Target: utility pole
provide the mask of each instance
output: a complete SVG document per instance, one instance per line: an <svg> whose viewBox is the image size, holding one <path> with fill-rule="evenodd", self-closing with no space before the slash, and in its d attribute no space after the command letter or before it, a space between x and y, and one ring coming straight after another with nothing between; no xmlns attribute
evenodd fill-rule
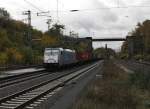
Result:
<svg viewBox="0 0 150 109"><path fill-rule="evenodd" d="M23 15L27 15L28 17L28 31L27 40L29 41L28 44L31 48L31 42L32 38L31 31L31 11L29 10L24 12L23 11Z"/></svg>
<svg viewBox="0 0 150 109"><path fill-rule="evenodd" d="M109 58L108 53L108 48L106 43L105 45L105 52L106 54L105 55L107 60Z"/></svg>
<svg viewBox="0 0 150 109"><path fill-rule="evenodd" d="M48 26L48 31L50 29L50 25L52 20L51 19L47 19L47 22L46 22Z"/></svg>

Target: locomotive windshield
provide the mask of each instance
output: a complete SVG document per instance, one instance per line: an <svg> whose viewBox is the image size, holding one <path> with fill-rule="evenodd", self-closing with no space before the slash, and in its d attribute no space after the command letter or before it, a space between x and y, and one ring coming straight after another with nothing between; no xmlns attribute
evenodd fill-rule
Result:
<svg viewBox="0 0 150 109"><path fill-rule="evenodd" d="M50 55L54 56L59 54L59 50L46 50L45 53L45 55Z"/></svg>

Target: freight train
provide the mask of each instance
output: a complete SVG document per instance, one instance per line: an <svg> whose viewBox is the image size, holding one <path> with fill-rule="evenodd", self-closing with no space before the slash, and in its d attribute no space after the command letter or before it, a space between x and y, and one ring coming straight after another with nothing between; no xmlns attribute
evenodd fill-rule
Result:
<svg viewBox="0 0 150 109"><path fill-rule="evenodd" d="M74 50L59 48L45 48L44 55L44 66L45 68L49 68L60 67L67 66L79 63L81 63L91 60L92 56L91 58L92 55L91 54L87 52L83 53L78 53Z"/></svg>
<svg viewBox="0 0 150 109"><path fill-rule="evenodd" d="M74 38L72 42L74 45L75 47L77 44L77 48L75 48L76 50L67 49L59 48L45 48L44 55L44 65L46 68L67 66L70 65L84 63L90 61L93 59L92 50L93 52L92 43L92 38L86 37L88 38L76 38L76 39ZM69 41L66 42L71 42L70 39L65 39Z"/></svg>

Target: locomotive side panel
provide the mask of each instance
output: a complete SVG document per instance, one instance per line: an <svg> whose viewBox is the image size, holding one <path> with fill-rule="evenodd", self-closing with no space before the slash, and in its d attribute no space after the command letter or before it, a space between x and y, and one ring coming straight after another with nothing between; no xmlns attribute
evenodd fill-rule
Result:
<svg viewBox="0 0 150 109"><path fill-rule="evenodd" d="M63 65L67 65L71 64L76 63L77 59L76 61L76 53L71 51L67 51L65 49L62 53Z"/></svg>

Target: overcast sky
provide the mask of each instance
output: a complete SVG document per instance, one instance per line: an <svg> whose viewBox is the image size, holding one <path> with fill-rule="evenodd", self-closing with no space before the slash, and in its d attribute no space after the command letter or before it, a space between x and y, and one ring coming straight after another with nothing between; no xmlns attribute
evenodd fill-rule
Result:
<svg viewBox="0 0 150 109"><path fill-rule="evenodd" d="M47 30L46 19L47 21L48 17L42 17L36 16L36 13L42 11L50 11L49 15L50 15L54 24L59 18L59 22L65 25L66 27L65 34L68 34L70 30L72 30L76 32L78 32L80 37L86 37L91 36L94 38L98 38L119 37L126 37L126 35L136 27L136 24L150 18L150 11L149 13L150 5L150 0L58 0L58 7L59 13L57 18L57 0L0 0L0 8L4 8L10 12L12 18L19 20L24 20L27 16L22 15L22 12L27 10L31 10L32 12L32 26L40 30L45 31ZM104 42L102 43L94 43L94 47L96 48L102 46L103 46L107 43L109 48L110 47L119 50L122 43L122 42ZM79 10L81 11L76 12L69 12L69 10L75 10L73 9ZM38 9L34 8L36 7L40 9ZM141 7L136 7L136 6L140 6ZM32 4L36 6L30 5Z"/></svg>

